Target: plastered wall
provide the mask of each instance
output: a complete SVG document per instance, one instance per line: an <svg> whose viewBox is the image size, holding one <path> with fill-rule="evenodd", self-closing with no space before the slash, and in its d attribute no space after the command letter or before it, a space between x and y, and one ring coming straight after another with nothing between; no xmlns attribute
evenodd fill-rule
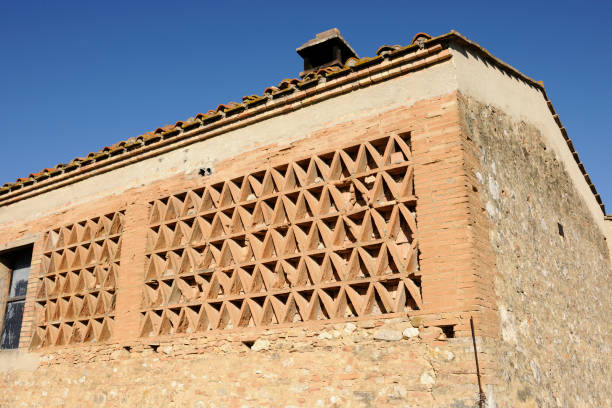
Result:
<svg viewBox="0 0 612 408"><path fill-rule="evenodd" d="M455 80L451 64L444 63L373 86L358 90L302 108L289 114L274 117L252 125L225 133L221 129L218 136L159 156L134 163L44 194L0 208L0 224L35 218L72 206L92 201L110 194L118 194L126 190L179 174L195 174L201 168L210 167L214 169L220 163L248 151L271 144L288 144L306 137L319 130L365 116L370 116L398 106L409 106L418 100L446 94L455 89Z"/></svg>
<svg viewBox="0 0 612 408"><path fill-rule="evenodd" d="M608 246L609 252L612 253L612 218L609 214L606 218L605 223L607 233L606 237ZM612 269L612 264L611 267Z"/></svg>
<svg viewBox="0 0 612 408"><path fill-rule="evenodd" d="M541 131L541 142L554 152L559 161L563 163L568 174L600 230L604 232L604 222L601 208L595 199L571 153L548 107L542 92L535 87L505 72L482 58L472 51L457 45L453 45L453 63L456 67L455 71L458 90L463 94L471 96L485 104L491 104L517 120L522 120L533 125Z"/></svg>

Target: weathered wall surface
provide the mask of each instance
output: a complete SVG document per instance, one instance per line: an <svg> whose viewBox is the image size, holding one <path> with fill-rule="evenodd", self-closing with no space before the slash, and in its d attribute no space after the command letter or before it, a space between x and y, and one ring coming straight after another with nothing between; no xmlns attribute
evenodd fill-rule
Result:
<svg viewBox="0 0 612 408"><path fill-rule="evenodd" d="M216 163L216 173L209 177L182 173L81 205L68 206L51 215L32 220L23 219L3 226L0 233L6 246L37 237L21 342L22 351L27 351L36 322L35 307L45 243L43 231L125 209L125 213L112 336L101 342L54 347L44 347L35 353L42 365L33 372L20 368L18 362L3 375L3 396L6 405L50 403L59 405L128 404L134 406L289 406L427 406L472 407L477 401L477 380L468 317L475 315L477 335L493 336L474 304L479 290L468 228L470 210L463 159L464 153L455 92L443 96L424 99L382 112L376 112L318 130L297 141L265 144ZM355 318L352 324L315 322L267 331L256 328L148 337L140 337L148 219L151 201L220 180L229 180L264 166L274 166L353 143L399 134L410 135L417 209L420 274L423 308L409 311L411 322L420 329L421 338L401 339L404 329L411 327L405 319L395 320L379 316L373 321ZM483 343L480 358L482 378L493 378L491 358ZM455 336L444 341L439 326L444 327ZM251 351L241 342L255 343ZM59 328L65 322L49 322Z"/></svg>
<svg viewBox="0 0 612 408"><path fill-rule="evenodd" d="M415 330L407 319L395 319L382 322L367 321L356 324L339 324L310 329L270 330L255 337L236 334L157 342L150 345L134 344L128 352L124 344L52 351L41 358L41 367L33 371L25 369L0 373L0 407L98 407L249 407L476 407L477 389L471 338L445 340L438 331L429 329Z"/></svg>
<svg viewBox="0 0 612 408"><path fill-rule="evenodd" d="M315 104L307 104L221 134L0 209L0 249L35 243L20 350L27 353L42 302L63 304L59 320L63 320L77 290L69 289L63 301L38 293L41 271L50 269L44 246L44 231L125 210L118 276L113 288L113 314L86 315L90 321L114 318L111 335L98 328L96 342L77 337L74 345L62 346L57 333L38 350L26 355L0 353L0 406L191 406L198 407L287 406L404 406L465 408L478 406L477 376L469 321L474 318L481 378L491 407L542 406L606 406L605 382L610 371L609 348L604 337L610 332L609 259L596 204L563 141L540 92L456 48L452 60L401 76L397 67L394 79L377 77L350 84ZM285 322L283 328L247 327L173 334L159 330L144 337L143 304L151 203L188 190L250 174L256 169L270 168L367 141L391 136L408 139L414 182L419 262L413 278L420 288L423 305L402 315L356 316L336 316L330 321ZM77 327L76 319L60 322L47 312L45 327ZM212 176L199 177L198 167L215 167ZM374 237L367 234L349 245L361 247ZM367 204L370 208L396 205L395 200ZM79 268L67 267L71 274L80 274ZM58 254L71 246L58 245Z"/></svg>
<svg viewBox="0 0 612 408"><path fill-rule="evenodd" d="M6 298L5 300L6 295L9 291L9 281L10 277L9 276L7 267L0 262L0 322L4 322L4 316L6 308ZM0 334L1 337L1 331Z"/></svg>
<svg viewBox="0 0 612 408"><path fill-rule="evenodd" d="M338 96L313 104L307 104L288 114L271 113L263 115L270 118L244 127L229 126L230 130L220 129L214 132L216 136L188 146L171 151L160 156L134 162L128 165L48 192L1 208L0 213L0 224L7 223L17 220L34 219L67 207L91 202L111 194L118 194L124 191L167 178L172 175L196 174L200 168L209 167L216 171L219 164L245 152L272 144L288 144L308 137L329 127L386 111L401 106L409 106L420 100L447 94L456 88L452 65L446 62L387 81L355 90L350 86L339 95L337 91L328 92ZM282 107L276 110L287 111L286 107ZM361 82L371 83L369 78Z"/></svg>
<svg viewBox="0 0 612 408"><path fill-rule="evenodd" d="M492 104L516 120L525 121L535 126L541 133L541 140L563 165L567 174L582 200L591 213L592 218L601 231L605 231L601 208L597 202L563 137L558 125L552 115L542 92L534 86L519 79L485 60L474 52L453 44L452 49L458 90L465 95L469 95L486 104Z"/></svg>
<svg viewBox="0 0 612 408"><path fill-rule="evenodd" d="M555 150L550 148L537 126L512 118L500 109L468 97L460 97L460 105L465 121L465 132L473 142L471 176L481 202L479 211L486 215L485 226L489 233L490 248L484 249L493 253L497 271L495 282L501 326L499 349L495 352L502 381L492 396L499 406L567 407L610 406L609 381L612 365L609 335L612 331L610 294L612 290L608 249L602 233Z"/></svg>
<svg viewBox="0 0 612 408"><path fill-rule="evenodd" d="M611 255L612 253L612 215L607 215L605 219L606 231L606 240L608 245L608 249ZM612 261L611 263L611 269L612 267Z"/></svg>

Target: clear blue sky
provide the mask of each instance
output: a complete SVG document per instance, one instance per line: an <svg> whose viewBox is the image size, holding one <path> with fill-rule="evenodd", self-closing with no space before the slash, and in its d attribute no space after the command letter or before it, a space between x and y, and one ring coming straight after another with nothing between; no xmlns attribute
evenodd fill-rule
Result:
<svg viewBox="0 0 612 408"><path fill-rule="evenodd" d="M460 2L366 1L296 2L252 1L248 2L136 1L0 1L0 122L2 129L0 164L0 185L111 144L216 107L220 103L240 100L243 94L262 93L266 87L288 77L296 77L303 66L294 49L323 30L336 26L361 56L373 56L381 44L409 44L415 32L424 31L437 36L454 28L532 78L544 81L548 93L610 213L612 209L612 139L609 132L612 115L612 54L609 28L612 17L612 2L520 2L466 1Z"/></svg>

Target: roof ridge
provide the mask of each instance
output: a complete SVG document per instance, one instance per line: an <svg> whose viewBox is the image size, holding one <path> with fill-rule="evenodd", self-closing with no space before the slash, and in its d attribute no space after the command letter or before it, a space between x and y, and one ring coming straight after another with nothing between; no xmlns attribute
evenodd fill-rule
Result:
<svg viewBox="0 0 612 408"><path fill-rule="evenodd" d="M485 48L467 38L455 30L433 38L427 33L417 33L410 44L406 46L396 45L384 45L378 48L374 57L350 58L345 62L343 67L332 66L304 74L302 78L288 78L281 81L278 85L265 88L262 95L247 95L242 97L242 103L230 102L218 105L216 109L201 113L182 121L178 121L173 125L164 125L141 135L123 140L82 157L78 157L67 163L61 163L52 168L46 168L27 177L18 178L14 183L6 183L0 187L0 206L7 200L20 194L23 188L33 186L38 183L74 171L91 164L107 160L163 141L188 131L211 124L274 100L288 96L297 91L307 90L325 82L345 76L352 72L361 71L388 60L394 59L414 51L425 51L452 38L457 40L483 54L503 69L541 90L549 108L573 156L604 215L605 207L596 189L578 156L570 139L547 95L542 81L536 81L493 55Z"/></svg>
<svg viewBox="0 0 612 408"><path fill-rule="evenodd" d="M167 137L207 124L215 122L225 117L231 116L251 107L257 106L271 99L276 99L290 94L298 90L310 88L322 81L342 76L352 71L357 71L373 64L381 62L386 58L392 58L416 49L418 44L413 43L407 46L396 48L389 52L373 57L364 57L360 59L351 58L341 67L334 66L322 68L307 74L302 78L285 78L276 86L269 86L265 88L262 95L247 95L242 97L242 103L232 102L218 105L216 109L210 110L205 113L199 113L192 117L182 121L178 121L173 125L165 125L140 135L123 140L82 157L78 157L67 163L61 163L51 168L45 168L38 172L32 173L27 177L18 178L15 183L7 182L0 187L0 197L24 186L28 186L40 181L68 172L92 163L103 160L154 142L160 140L160 136Z"/></svg>

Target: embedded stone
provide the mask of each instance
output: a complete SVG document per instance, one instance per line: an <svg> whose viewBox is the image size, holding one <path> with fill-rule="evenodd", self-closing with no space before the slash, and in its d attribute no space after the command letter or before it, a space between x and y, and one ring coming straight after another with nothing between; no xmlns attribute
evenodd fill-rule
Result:
<svg viewBox="0 0 612 408"><path fill-rule="evenodd" d="M368 329L376 327L374 321L368 320L367 321L363 321L358 323L359 327L363 328Z"/></svg>
<svg viewBox="0 0 612 408"><path fill-rule="evenodd" d="M411 318L410 316L410 321L413 327L419 327L423 325L423 318L420 316L412 316Z"/></svg>
<svg viewBox="0 0 612 408"><path fill-rule="evenodd" d="M354 332L357 328L357 326L353 323L350 322L345 325L344 330L345 333L350 334Z"/></svg>
<svg viewBox="0 0 612 408"><path fill-rule="evenodd" d="M332 339L333 335L328 332L322 332L316 337L319 339Z"/></svg>
<svg viewBox="0 0 612 408"><path fill-rule="evenodd" d="M432 376L432 375L427 372L425 372L421 375L420 380L421 384L426 385L432 385L435 383L435 379Z"/></svg>
<svg viewBox="0 0 612 408"><path fill-rule="evenodd" d="M442 340L446 338L441 328L433 326L431 327L427 327L420 331L419 336L423 339L437 339Z"/></svg>
<svg viewBox="0 0 612 408"><path fill-rule="evenodd" d="M397 341L401 340L403 336L401 332L397 330L390 330L382 329L384 330L379 330L374 333L374 340L393 341Z"/></svg>
<svg viewBox="0 0 612 408"><path fill-rule="evenodd" d="M411 338L415 337L419 335L419 331L418 329L413 327L409 327L404 330L402 334L404 338Z"/></svg>
<svg viewBox="0 0 612 408"><path fill-rule="evenodd" d="M270 347L270 342L267 340L261 339L257 339L254 343L251 348L251 350L256 351L261 351L268 350Z"/></svg>

